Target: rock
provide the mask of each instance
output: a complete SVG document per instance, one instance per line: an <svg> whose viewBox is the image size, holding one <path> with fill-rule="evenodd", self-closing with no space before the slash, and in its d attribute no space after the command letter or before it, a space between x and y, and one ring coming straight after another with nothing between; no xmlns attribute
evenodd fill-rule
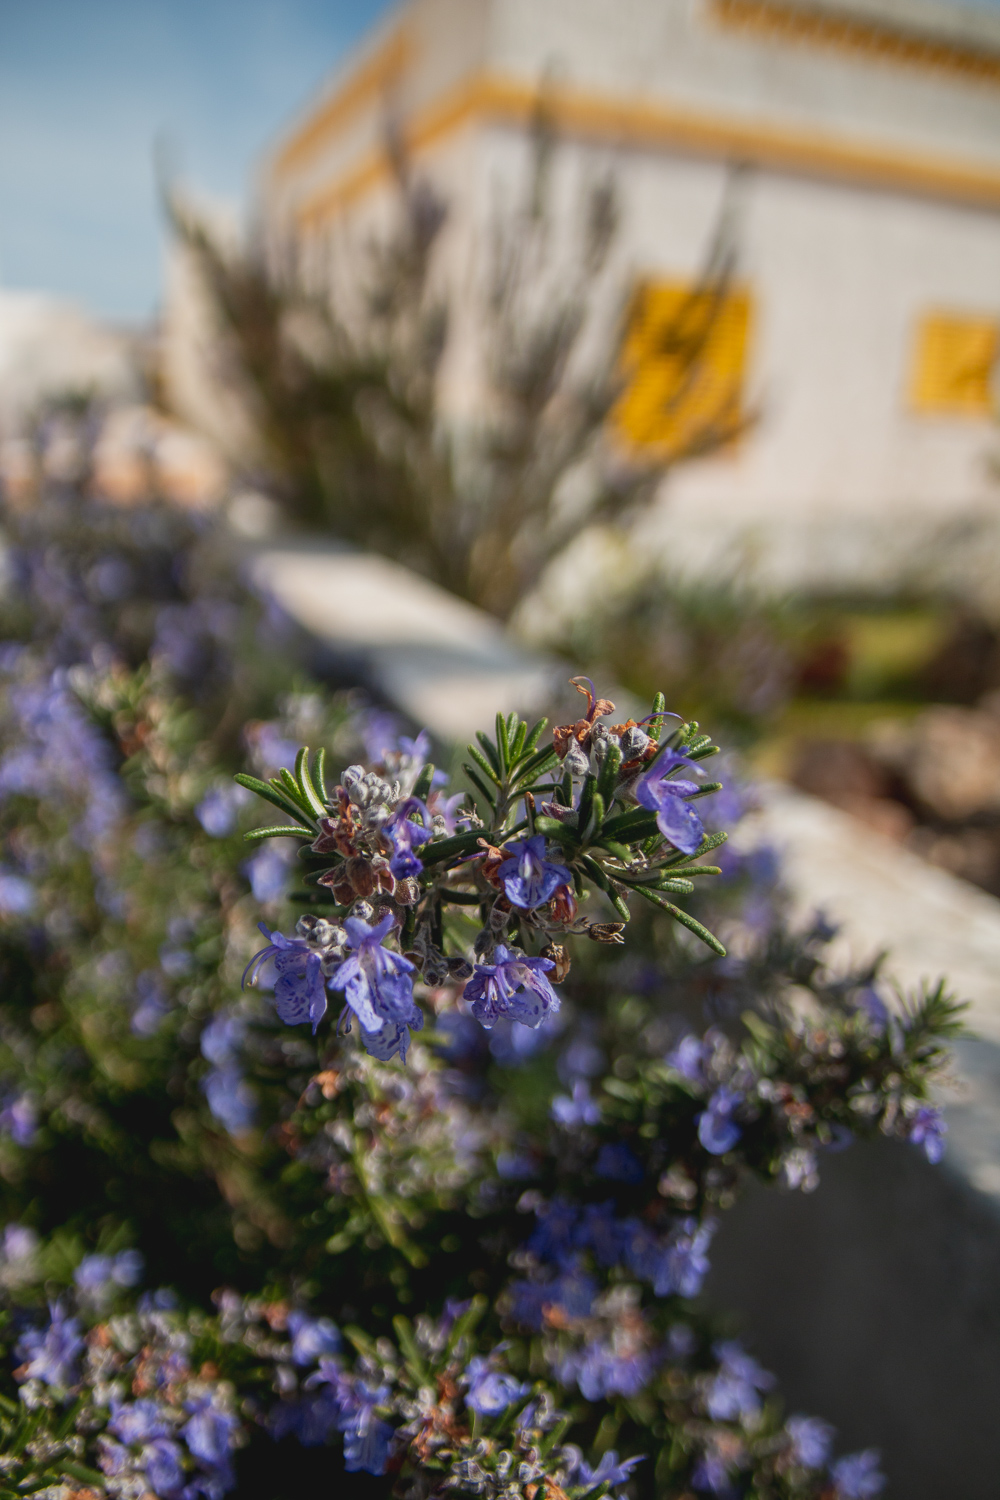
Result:
<svg viewBox="0 0 1000 1500"><path fill-rule="evenodd" d="M902 778L915 800L933 816L948 821L960 821L978 813L1000 811L1000 721L992 714L974 709L938 705L920 714L907 729L873 730L868 743L873 759Z"/></svg>

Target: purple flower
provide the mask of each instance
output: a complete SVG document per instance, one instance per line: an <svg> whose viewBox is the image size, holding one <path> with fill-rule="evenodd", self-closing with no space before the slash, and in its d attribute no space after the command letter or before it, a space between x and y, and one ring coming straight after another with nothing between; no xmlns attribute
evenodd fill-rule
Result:
<svg viewBox="0 0 1000 1500"><path fill-rule="evenodd" d="M431 753L431 744L429 735L426 729L421 729L415 737L399 735L397 748L401 756L421 766L426 763Z"/></svg>
<svg viewBox="0 0 1000 1500"><path fill-rule="evenodd" d="M599 1177L632 1185L641 1182L644 1176L644 1169L639 1159L627 1145L619 1142L603 1144L595 1164L595 1174Z"/></svg>
<svg viewBox="0 0 1000 1500"><path fill-rule="evenodd" d="M713 1155L722 1155L732 1149L743 1134L741 1128L732 1118L732 1114L742 1102L743 1095L724 1086L717 1089L708 1102L706 1110L697 1116L698 1136L703 1147Z"/></svg>
<svg viewBox="0 0 1000 1500"><path fill-rule="evenodd" d="M422 1029L424 1022L423 1014L415 1004L413 1015L407 1022L386 1021L375 1033L360 1027L363 1044L370 1055L381 1061L388 1061L398 1054L401 1061L405 1063L410 1040L410 1031Z"/></svg>
<svg viewBox="0 0 1000 1500"><path fill-rule="evenodd" d="M386 754L396 750L401 726L401 722L396 715L388 711L373 708L358 713L355 720L355 725L361 736L367 758L373 765L381 762Z"/></svg>
<svg viewBox="0 0 1000 1500"><path fill-rule="evenodd" d="M697 1337L692 1328L684 1323L675 1323L667 1330L666 1347L671 1359L678 1362L684 1362L691 1356L697 1345Z"/></svg>
<svg viewBox="0 0 1000 1500"><path fill-rule="evenodd" d="M195 814L203 829L214 838L228 837L235 827L238 810L248 799L245 789L237 784L222 784L211 788L195 809Z"/></svg>
<svg viewBox="0 0 1000 1500"><path fill-rule="evenodd" d="M522 1384L509 1374L499 1372L493 1369L488 1359L477 1356L471 1360L464 1373L464 1377L468 1384L465 1400L468 1407L484 1416L497 1416L530 1391L530 1384Z"/></svg>
<svg viewBox="0 0 1000 1500"><path fill-rule="evenodd" d="M359 1420L344 1430L344 1465L347 1472L363 1471L377 1476L384 1474L387 1467L389 1452L394 1430L389 1423L379 1418L369 1415L366 1420Z"/></svg>
<svg viewBox="0 0 1000 1500"><path fill-rule="evenodd" d="M704 1067L706 1056L706 1049L704 1041L692 1034L687 1034L665 1058L665 1063L690 1082L702 1085L705 1081Z"/></svg>
<svg viewBox="0 0 1000 1500"><path fill-rule="evenodd" d="M501 1016L490 1032L488 1044L490 1054L501 1067L518 1067L545 1049L561 1027L557 1012L550 1012L537 1027L514 1020L509 1016Z"/></svg>
<svg viewBox="0 0 1000 1500"><path fill-rule="evenodd" d="M765 1370L734 1341L726 1341L715 1345L713 1351L720 1362L719 1372L710 1382L707 1390L706 1403L709 1414L715 1421L728 1421L755 1416L760 1409L759 1391L770 1389L775 1383L775 1377Z"/></svg>
<svg viewBox="0 0 1000 1500"><path fill-rule="evenodd" d="M293 1435L302 1446L319 1446L326 1443L340 1416L340 1407L334 1395L329 1392L319 1392L294 1401L282 1400L272 1409L269 1419L269 1428L274 1438L279 1441Z"/></svg>
<svg viewBox="0 0 1000 1500"><path fill-rule="evenodd" d="M395 925L391 912L374 927L357 918L347 918L344 923L348 944L354 952L337 967L329 982L331 988L344 991L346 1002L358 1020L367 1049L376 1057L399 1048L404 1057L406 1045L403 1034L407 1027L421 1029L423 1017L413 998L411 976L415 966L407 958L383 948L382 941Z"/></svg>
<svg viewBox="0 0 1000 1500"><path fill-rule="evenodd" d="M268 946L254 955L244 972L243 982L255 982L261 968L268 959L272 959L278 976L275 986L275 1000L278 1017L290 1026L310 1020L314 1034L327 1008L327 1001L320 959L301 938L287 938L278 931L269 932L264 923L259 923L259 929L269 940Z"/></svg>
<svg viewBox="0 0 1000 1500"><path fill-rule="evenodd" d="M477 964L473 975L465 987L464 996L471 1004L473 1014L485 1029L491 1029L498 1018L505 1015L525 1026L537 1028L549 1013L559 1011L560 999L545 976L555 966L552 960L541 958L529 958L498 943L492 964Z"/></svg>
<svg viewBox="0 0 1000 1500"><path fill-rule="evenodd" d="M38 1109L35 1101L29 1093L21 1093L13 1097L9 1096L0 1109L0 1130L6 1131L17 1145L27 1147L33 1145L37 1132Z"/></svg>
<svg viewBox="0 0 1000 1500"><path fill-rule="evenodd" d="M522 839L504 845L504 852L511 856L500 864L497 873L509 901L515 906L525 909L533 909L547 902L560 886L572 884L571 872L564 866L550 862L546 856L546 841L544 835L536 835L527 839Z"/></svg>
<svg viewBox="0 0 1000 1500"><path fill-rule="evenodd" d="M879 1456L877 1450L869 1449L840 1459L832 1466L831 1475L837 1500L870 1500L881 1493L886 1481L878 1468Z"/></svg>
<svg viewBox="0 0 1000 1500"><path fill-rule="evenodd" d="M35 904L36 894L30 882L12 873L0 869L0 916L22 916L28 914Z"/></svg>
<svg viewBox="0 0 1000 1500"><path fill-rule="evenodd" d="M141 1399L130 1402L112 1402L112 1416L108 1422L108 1429L126 1444L147 1442L155 1438L170 1436L172 1425L159 1402L151 1399Z"/></svg>
<svg viewBox="0 0 1000 1500"><path fill-rule="evenodd" d="M458 792L449 797L445 797L441 791L434 791L428 801L428 807L433 819L441 818L446 834L453 835L456 830L458 815L458 809L465 800L466 796L465 792Z"/></svg>
<svg viewBox="0 0 1000 1500"><path fill-rule="evenodd" d="M573 1128L585 1125L597 1125L601 1119L600 1108L590 1095L589 1086L585 1080L579 1079L573 1084L572 1097L561 1095L555 1096L552 1102L550 1112L553 1118L564 1127Z"/></svg>
<svg viewBox="0 0 1000 1500"><path fill-rule="evenodd" d="M8 1262L25 1262L35 1255L38 1247L38 1236L31 1228L12 1222L6 1226L3 1232L2 1258Z"/></svg>
<svg viewBox="0 0 1000 1500"><path fill-rule="evenodd" d="M710 1268L707 1251L717 1227L714 1221L699 1224L695 1218L687 1218L671 1233L653 1284L653 1289L657 1297L675 1293L683 1297L696 1297Z"/></svg>
<svg viewBox="0 0 1000 1500"><path fill-rule="evenodd" d="M23 1364L18 1373L18 1379L37 1378L49 1385L64 1388L73 1385L77 1377L76 1361L83 1347L78 1321L66 1315L59 1302L50 1306L50 1323L44 1331L36 1328L27 1329L16 1345L16 1356Z"/></svg>
<svg viewBox="0 0 1000 1500"><path fill-rule="evenodd" d="M590 1316L599 1290L597 1282L578 1267L574 1266L556 1279L550 1286L548 1301L561 1309L568 1318L577 1319Z"/></svg>
<svg viewBox="0 0 1000 1500"><path fill-rule="evenodd" d="M614 1487L624 1483L630 1478L632 1469L646 1459L647 1455L640 1455L619 1461L616 1450L610 1449L604 1453L596 1467L592 1468L586 1461L581 1459L578 1464L572 1480L574 1487L593 1488L603 1484Z"/></svg>
<svg viewBox="0 0 1000 1500"><path fill-rule="evenodd" d="M202 1087L211 1113L231 1135L242 1135L251 1128L256 1117L256 1096L237 1066L230 1063L220 1068L213 1068L202 1081Z"/></svg>
<svg viewBox="0 0 1000 1500"><path fill-rule="evenodd" d="M326 1318L314 1319L301 1310L293 1310L288 1317L288 1328L292 1338L292 1359L295 1364L306 1365L317 1362L320 1358L336 1354L341 1348L340 1334L334 1323Z"/></svg>
<svg viewBox="0 0 1000 1500"><path fill-rule="evenodd" d="M916 1145L922 1145L927 1159L935 1165L942 1159L945 1150L944 1135L948 1128L943 1120L939 1109L933 1106L923 1105L918 1108L907 1124L907 1136L910 1142Z"/></svg>
<svg viewBox="0 0 1000 1500"><path fill-rule="evenodd" d="M394 1428L376 1416L376 1408L388 1399L390 1392L388 1384L374 1387L341 1371L331 1359L322 1359L318 1373L310 1378L307 1384L326 1383L332 1386L339 1409L337 1425L344 1437L345 1469L349 1472L363 1471L376 1475L385 1473Z"/></svg>
<svg viewBox="0 0 1000 1500"><path fill-rule="evenodd" d="M134 1286L141 1280L144 1268L144 1258L139 1250L129 1249L114 1255L95 1254L84 1257L74 1271L74 1282L83 1297L98 1304L104 1301L113 1294L115 1290Z"/></svg>
<svg viewBox="0 0 1000 1500"><path fill-rule="evenodd" d="M568 1319L581 1319L590 1316L599 1289L595 1280L583 1271L578 1263L573 1263L560 1275L550 1280L523 1280L510 1283L510 1317L523 1326L539 1330L543 1327L547 1310L555 1307Z"/></svg>
<svg viewBox="0 0 1000 1500"><path fill-rule="evenodd" d="M184 1481L181 1450L178 1444L164 1435L155 1438L143 1447L141 1457L146 1478L151 1491L158 1496L169 1497L181 1489Z"/></svg>
<svg viewBox="0 0 1000 1500"><path fill-rule="evenodd" d="M266 721L257 723L252 729L252 734L248 734L259 768L267 774L273 774L282 768L293 770L297 756L297 747L294 742L284 737L275 722Z"/></svg>
<svg viewBox="0 0 1000 1500"><path fill-rule="evenodd" d="M731 1487L728 1468L720 1453L712 1451L701 1455L693 1470L691 1482L694 1488L720 1495L725 1495L731 1493Z"/></svg>
<svg viewBox="0 0 1000 1500"><path fill-rule="evenodd" d="M637 1395L653 1374L656 1362L653 1355L647 1351L624 1355L618 1354L608 1345L595 1340L584 1346L582 1351L566 1356L557 1367L556 1374L562 1384L569 1385L575 1381L581 1393L587 1400L595 1401L616 1395L631 1397Z"/></svg>
<svg viewBox="0 0 1000 1500"><path fill-rule="evenodd" d="M856 997L857 1008L866 1016L871 1030L877 1034L884 1032L889 1020L889 1013L888 1008L875 989L869 986L862 989Z"/></svg>
<svg viewBox="0 0 1000 1500"><path fill-rule="evenodd" d="M543 1327L546 1307L552 1303L552 1287L550 1283L520 1280L511 1283L508 1289L510 1298L508 1311L511 1320L523 1327L539 1332Z"/></svg>
<svg viewBox="0 0 1000 1500"><path fill-rule="evenodd" d="M268 840L244 867L255 900L263 904L279 901L284 895L288 881L288 856L283 849L276 848L276 840Z"/></svg>
<svg viewBox="0 0 1000 1500"><path fill-rule="evenodd" d="M622 1221L615 1216L615 1205L611 1199L602 1204L590 1204L584 1209L583 1222L578 1234L580 1244L591 1249L599 1265L606 1268L619 1264L627 1242L629 1231L628 1225L636 1221Z"/></svg>
<svg viewBox="0 0 1000 1500"><path fill-rule="evenodd" d="M203 1056L218 1068L234 1062L238 1058L245 1036L246 1024L244 1019L227 1010L220 1010L203 1029L200 1038L200 1049Z"/></svg>
<svg viewBox="0 0 1000 1500"><path fill-rule="evenodd" d="M528 1248L541 1259L564 1264L571 1262L578 1242L579 1211L576 1206L559 1197L537 1210L537 1225L528 1240Z"/></svg>
<svg viewBox="0 0 1000 1500"><path fill-rule="evenodd" d="M599 1074L605 1066L605 1056L599 1047L585 1036L575 1036L558 1059L557 1070L560 1078L565 1084L570 1084L577 1080L590 1078Z"/></svg>
<svg viewBox="0 0 1000 1500"><path fill-rule="evenodd" d="M398 879L420 875L424 866L414 851L431 838L431 818L426 805L417 797L408 797L399 803L383 827L383 832L392 844L393 854L390 863L390 871ZM424 819L423 826L414 821L410 815L418 811Z"/></svg>
<svg viewBox="0 0 1000 1500"><path fill-rule="evenodd" d="M635 783L634 794L640 805L656 813L657 828L682 853L693 854L701 844L704 834L701 818L685 799L699 790L697 783L686 779L672 779L672 773L683 765L693 765L689 758L669 748L665 748Z"/></svg>
<svg viewBox="0 0 1000 1500"><path fill-rule="evenodd" d="M621 1221L621 1260L634 1275L650 1283L656 1296L680 1295L686 1297L697 1296L709 1267L706 1251L717 1226L712 1220L700 1225L695 1218L686 1218L674 1227L666 1237L657 1236L646 1224L634 1218Z"/></svg>
<svg viewBox="0 0 1000 1500"><path fill-rule="evenodd" d="M219 1409L211 1395L201 1395L185 1404L191 1416L180 1432L189 1450L194 1457L210 1467L221 1471L219 1477L229 1474L230 1453L239 1425L237 1417L229 1412Z"/></svg>
<svg viewBox="0 0 1000 1500"><path fill-rule="evenodd" d="M146 970L136 978L134 1006L129 1028L135 1036L148 1037L156 1035L169 1011L166 993L161 975L156 970Z"/></svg>
<svg viewBox="0 0 1000 1500"><path fill-rule="evenodd" d="M790 1455L793 1461L805 1468L820 1469L827 1463L834 1430L829 1424L818 1418L802 1416L793 1416L786 1421L786 1430L791 1440Z"/></svg>

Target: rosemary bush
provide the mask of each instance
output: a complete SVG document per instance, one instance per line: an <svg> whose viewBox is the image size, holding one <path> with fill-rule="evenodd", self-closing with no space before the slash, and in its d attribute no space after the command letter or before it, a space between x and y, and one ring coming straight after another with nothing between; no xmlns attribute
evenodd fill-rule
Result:
<svg viewBox="0 0 1000 1500"><path fill-rule="evenodd" d="M724 842L738 799L708 777L716 746L657 699L643 723L621 722L584 681L579 720L552 730L504 716L470 748L463 781L453 789L431 762L430 743L303 682L273 686L257 608L230 578L156 596L138 545L115 610L83 609L97 567L58 570L63 595L45 585L56 560L126 524L100 506L62 497L63 538L20 535L0 672L0 967L0 1191L3 1214L0 1493L59 1497L289 1496L318 1481L346 1495L478 1495L536 1500L624 1495L874 1496L882 1487L874 1452L835 1457L834 1434L820 1418L784 1413L771 1378L700 1298L715 1223L751 1176L795 1192L815 1187L825 1151L879 1131L940 1157L943 1128L928 1095L956 1026L956 1006L940 988L889 1008L873 970L838 975L823 961L830 930L788 931L766 854L734 857ZM215 689L163 647L164 614L183 638L219 597L223 588L232 630L215 638Z"/></svg>

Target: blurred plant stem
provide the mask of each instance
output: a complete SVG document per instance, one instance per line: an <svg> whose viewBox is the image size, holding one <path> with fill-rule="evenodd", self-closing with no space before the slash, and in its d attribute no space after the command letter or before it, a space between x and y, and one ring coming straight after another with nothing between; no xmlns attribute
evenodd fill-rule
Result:
<svg viewBox="0 0 1000 1500"><path fill-rule="evenodd" d="M462 275L444 257L449 208L426 182L416 177L397 139L388 143L397 183L396 227L383 238L317 269L302 244L268 245L262 235L237 248L225 244L175 190L166 191L170 220L208 295L215 343L215 374L235 398L251 441L236 461L277 498L293 524L322 529L399 560L505 620L581 530L592 524L626 525L651 504L669 467L730 441L742 423L730 392L684 427L680 441L637 450L617 432L613 410L623 390L622 330L639 305L612 258L620 215L611 179L594 180L580 192L572 222L554 214L550 181L555 141L542 107L534 131L532 168L519 204L498 208L461 259ZM701 275L660 339L676 373L663 419L696 383L734 265L732 215L727 201ZM459 418L445 394L444 368L455 351L473 358L465 411Z"/></svg>

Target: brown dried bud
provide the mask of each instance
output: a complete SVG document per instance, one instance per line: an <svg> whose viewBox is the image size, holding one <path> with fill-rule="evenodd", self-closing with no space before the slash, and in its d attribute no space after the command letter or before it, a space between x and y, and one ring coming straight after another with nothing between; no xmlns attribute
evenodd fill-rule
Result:
<svg viewBox="0 0 1000 1500"><path fill-rule="evenodd" d="M549 942L541 951L540 957L552 961L555 967L550 976L553 982L560 983L564 981L570 972L571 960L564 945Z"/></svg>
<svg viewBox="0 0 1000 1500"><path fill-rule="evenodd" d="M497 873L500 865L508 858L500 849L490 845L486 838L479 838L477 842L481 848L485 851L485 855L479 868L485 879L496 888L501 888Z"/></svg>
<svg viewBox="0 0 1000 1500"><path fill-rule="evenodd" d="M316 1074L311 1081L320 1086L324 1098L328 1100L333 1099L338 1091L340 1074L335 1070L329 1069Z"/></svg>
<svg viewBox="0 0 1000 1500"><path fill-rule="evenodd" d="M324 817L319 820L320 833L311 846L313 851L319 853L329 853L338 851L338 843L339 819Z"/></svg>
<svg viewBox="0 0 1000 1500"><path fill-rule="evenodd" d="M605 944L623 945L625 940L623 935L625 923L621 922L614 923L592 923L587 930L587 936L594 941Z"/></svg>
<svg viewBox="0 0 1000 1500"><path fill-rule="evenodd" d="M488 925L491 931L498 932L505 928L512 909L511 904L506 897L501 895L494 902L489 914Z"/></svg>
<svg viewBox="0 0 1000 1500"><path fill-rule="evenodd" d="M449 976L449 967L446 959L438 950L434 949L427 954L423 964L422 973L424 981L432 987L439 987L445 983Z"/></svg>
<svg viewBox="0 0 1000 1500"><path fill-rule="evenodd" d="M420 900L421 890L418 880L413 877L406 877L397 880L395 884L394 898L399 905L408 906L414 905Z"/></svg>
<svg viewBox="0 0 1000 1500"><path fill-rule="evenodd" d="M363 899L369 898L376 889L376 879L375 874L369 861L360 856L356 856L347 860L344 867L345 879L350 882L356 896Z"/></svg>
<svg viewBox="0 0 1000 1500"><path fill-rule="evenodd" d="M473 975L473 966L464 958L457 956L451 956L447 961L449 976L460 981L465 981Z"/></svg>
<svg viewBox="0 0 1000 1500"><path fill-rule="evenodd" d="M578 909L576 899L567 885L558 887L550 902L550 910L553 920L565 926L569 926L576 918Z"/></svg>
<svg viewBox="0 0 1000 1500"><path fill-rule="evenodd" d="M330 889L339 905L351 905L355 898L354 889L351 881L347 878L344 865L340 864L323 873L318 879L318 884Z"/></svg>

